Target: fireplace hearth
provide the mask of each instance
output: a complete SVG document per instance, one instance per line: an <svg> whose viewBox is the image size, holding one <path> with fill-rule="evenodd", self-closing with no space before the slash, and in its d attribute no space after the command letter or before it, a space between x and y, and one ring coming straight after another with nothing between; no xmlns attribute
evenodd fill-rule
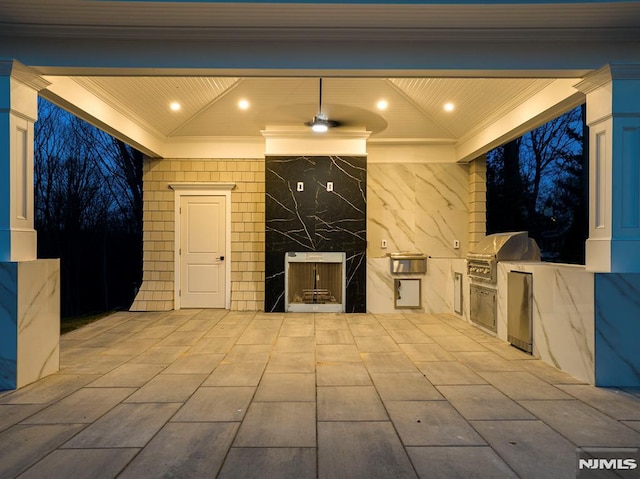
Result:
<svg viewBox="0 0 640 479"><path fill-rule="evenodd" d="M346 280L345 268L346 254L341 252L287 252L285 256L285 312L345 312Z"/></svg>

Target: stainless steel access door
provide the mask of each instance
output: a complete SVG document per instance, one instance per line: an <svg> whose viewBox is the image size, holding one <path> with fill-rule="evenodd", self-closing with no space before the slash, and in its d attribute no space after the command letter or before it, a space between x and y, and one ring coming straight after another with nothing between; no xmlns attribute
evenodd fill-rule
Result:
<svg viewBox="0 0 640 479"><path fill-rule="evenodd" d="M523 272L512 271L508 273L508 285L507 329L508 341L514 346L532 355L532 336L533 290L532 286L533 278L532 274Z"/></svg>
<svg viewBox="0 0 640 479"><path fill-rule="evenodd" d="M483 287L471 283L469 296L470 306L470 318L472 322L488 329L493 332L497 332L497 327L496 320L497 316L496 301L497 293L496 289Z"/></svg>

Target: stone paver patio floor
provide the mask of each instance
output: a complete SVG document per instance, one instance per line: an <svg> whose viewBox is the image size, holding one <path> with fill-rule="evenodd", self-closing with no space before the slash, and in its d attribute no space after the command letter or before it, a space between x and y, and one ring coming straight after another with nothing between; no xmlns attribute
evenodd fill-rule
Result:
<svg viewBox="0 0 640 479"><path fill-rule="evenodd" d="M640 391L596 388L577 380L448 314L288 314L210 310L184 310L156 313L117 313L61 337L61 371L18 391L0 393L0 478L296 478L350 479L363 478L576 478L578 447L640 448Z"/></svg>

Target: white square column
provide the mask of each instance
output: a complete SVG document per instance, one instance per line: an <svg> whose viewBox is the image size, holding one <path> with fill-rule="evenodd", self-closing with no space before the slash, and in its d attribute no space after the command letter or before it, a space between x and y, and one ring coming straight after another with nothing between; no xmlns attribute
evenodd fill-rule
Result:
<svg viewBox="0 0 640 479"><path fill-rule="evenodd" d="M33 159L34 131L34 124L37 118L37 105L38 91L49 84L16 61L0 61L0 261L19 261L36 259L37 253L36 232L34 228Z"/></svg>
<svg viewBox="0 0 640 479"><path fill-rule="evenodd" d="M58 259L37 259L36 232L34 228L34 178L33 174L34 124L36 120L38 91L48 84L27 68L15 61L0 61L0 390L19 388L59 370L60 305L60 268Z"/></svg>
<svg viewBox="0 0 640 479"><path fill-rule="evenodd" d="M592 74L577 86L587 96L587 118L590 139L589 200L589 238L586 244L586 269L595 273L594 308L594 346L595 385L602 386L640 387L640 356L637 351L637 339L640 335L640 215L640 65L610 65Z"/></svg>
<svg viewBox="0 0 640 479"><path fill-rule="evenodd" d="M640 65L610 65L587 77L575 87L587 94L587 121L590 139L589 178L589 238L586 245L586 266L588 271L614 273L640 273Z"/></svg>

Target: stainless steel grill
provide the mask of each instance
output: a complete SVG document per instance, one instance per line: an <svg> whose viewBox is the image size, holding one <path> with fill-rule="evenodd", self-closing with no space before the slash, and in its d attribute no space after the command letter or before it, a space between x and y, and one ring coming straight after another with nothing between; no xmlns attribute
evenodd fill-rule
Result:
<svg viewBox="0 0 640 479"><path fill-rule="evenodd" d="M479 242L474 251L467 254L467 271L470 281L470 317L471 321L494 332L497 331L496 303L497 299L497 266L500 261L540 261L540 251L535 241L528 237L528 232L511 232L509 233L500 233L487 236Z"/></svg>
<svg viewBox="0 0 640 479"><path fill-rule="evenodd" d="M497 263L500 261L540 261L540 250L534 239L528 237L528 232L510 232L508 233L500 233L489 235L479 242L475 249L467 255L467 270L468 276L472 279L490 283L496 283L496 277Z"/></svg>

